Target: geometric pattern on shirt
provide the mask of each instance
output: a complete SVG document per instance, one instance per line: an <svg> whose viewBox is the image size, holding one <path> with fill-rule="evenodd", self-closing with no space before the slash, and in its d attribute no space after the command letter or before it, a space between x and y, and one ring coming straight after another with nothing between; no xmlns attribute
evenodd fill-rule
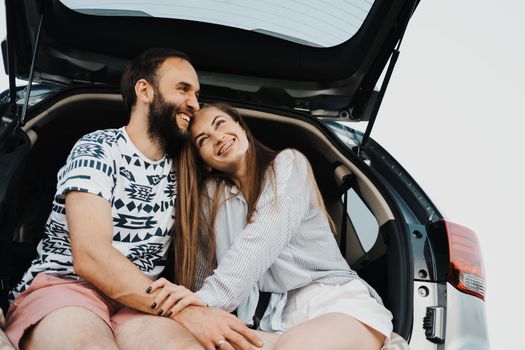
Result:
<svg viewBox="0 0 525 350"><path fill-rule="evenodd" d="M130 249L130 253L126 257L135 264L142 271L151 271L157 266L157 262L162 261L162 254L163 245L159 243L148 243L136 246Z"/></svg>
<svg viewBox="0 0 525 350"><path fill-rule="evenodd" d="M144 166L146 170L149 169L150 166L153 166L153 170L156 170L157 168L158 167L163 168L165 164L166 160L165 159L158 163L151 163L144 161Z"/></svg>
<svg viewBox="0 0 525 350"><path fill-rule="evenodd" d="M174 183L178 182L176 180L176 175L175 171L171 171L168 176L168 182L170 183Z"/></svg>
<svg viewBox="0 0 525 350"><path fill-rule="evenodd" d="M132 243L140 242L145 241L149 239L154 236L163 237L167 235L172 233L170 229L163 230L158 227L155 233L140 233L135 234L131 233L125 233L117 232L113 237L113 241L117 242ZM140 236L143 235L143 237Z"/></svg>
<svg viewBox="0 0 525 350"><path fill-rule="evenodd" d="M174 207L175 201L173 197L170 201L161 201L160 204L160 210L163 211L168 210L166 209L172 208Z"/></svg>
<svg viewBox="0 0 525 350"><path fill-rule="evenodd" d="M56 254L63 256L71 256L71 246L68 233L64 228L65 225L50 219L45 226L44 237L42 241L43 245L43 250L46 254L42 257L42 261L46 260L47 254Z"/></svg>
<svg viewBox="0 0 525 350"><path fill-rule="evenodd" d="M166 177L165 175L159 176L161 175L148 175L147 178L150 185L154 186L158 184L162 179Z"/></svg>
<svg viewBox="0 0 525 350"><path fill-rule="evenodd" d="M106 143L107 144L114 144L116 139L120 139L121 138L125 141L126 141L125 137L119 129L117 137L115 137L115 131L113 130L98 130L98 131L85 135L79 140L84 141L94 142L100 144Z"/></svg>
<svg viewBox="0 0 525 350"><path fill-rule="evenodd" d="M127 164L135 166L147 170L152 166L154 171L158 167L163 168L166 162L166 160L165 159L158 163L150 163L142 159L138 154L134 153L133 154L132 156L131 156L123 154L121 155L124 160L125 160Z"/></svg>
<svg viewBox="0 0 525 350"><path fill-rule="evenodd" d="M154 227L157 223L154 216L139 217L120 213L116 213L118 217L113 217L113 222L115 223L115 227L123 228L128 229L149 229Z"/></svg>
<svg viewBox="0 0 525 350"><path fill-rule="evenodd" d="M175 197L177 193L177 182L172 182L168 183L163 192L166 196L166 197L171 198L171 199Z"/></svg>
<svg viewBox="0 0 525 350"><path fill-rule="evenodd" d="M64 214L65 216L65 206L63 205L57 204L53 204L52 207L52 211L60 214Z"/></svg>
<svg viewBox="0 0 525 350"><path fill-rule="evenodd" d="M91 143L87 143L83 144L80 144L74 147L70 155L70 161L79 157L92 157L98 159L102 159L105 155L103 147L99 144Z"/></svg>
<svg viewBox="0 0 525 350"><path fill-rule="evenodd" d="M122 154L122 158L128 163L126 164L131 164L132 162L132 157L128 155Z"/></svg>
<svg viewBox="0 0 525 350"><path fill-rule="evenodd" d="M169 203L161 200L160 206L158 202L153 205L143 203L139 203L132 201L125 203L122 199L118 199L112 204L117 210L125 206L130 212L136 209L138 214L142 212L151 213L151 212L156 213L160 210L163 211L169 207Z"/></svg>
<svg viewBox="0 0 525 350"><path fill-rule="evenodd" d="M131 156L133 157L131 158L135 160L131 163L134 165L142 168L143 166L146 170L147 169L145 165L146 162L141 159L141 157L135 153Z"/></svg>
<svg viewBox="0 0 525 350"><path fill-rule="evenodd" d="M124 189L128 194L128 196L132 199L137 199L145 202L149 202L154 198L154 194L152 192L152 187L143 185L139 185L131 182L130 186Z"/></svg>
<svg viewBox="0 0 525 350"><path fill-rule="evenodd" d="M121 175L127 179L132 182L135 182L135 178L131 172L127 169L124 167L120 167L119 172L120 170L120 175Z"/></svg>
<svg viewBox="0 0 525 350"><path fill-rule="evenodd" d="M62 180L66 174L75 169L81 167L86 168L90 168L94 169L99 170L108 176L111 176L113 172L113 167L109 166L105 163L98 160L90 159L76 159L76 160L69 162L67 166L66 166L60 171L58 179Z"/></svg>

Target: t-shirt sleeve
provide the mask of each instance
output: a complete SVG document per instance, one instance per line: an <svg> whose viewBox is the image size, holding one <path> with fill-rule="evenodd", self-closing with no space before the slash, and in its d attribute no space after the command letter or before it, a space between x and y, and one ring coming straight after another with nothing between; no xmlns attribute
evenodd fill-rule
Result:
<svg viewBox="0 0 525 350"><path fill-rule="evenodd" d="M115 164L111 152L110 146L105 143L93 141L88 137L83 137L75 144L68 157L66 163L59 172L55 200L59 203L63 204L65 200L65 195L70 191L77 191L91 193L111 201L111 197L114 185Z"/></svg>

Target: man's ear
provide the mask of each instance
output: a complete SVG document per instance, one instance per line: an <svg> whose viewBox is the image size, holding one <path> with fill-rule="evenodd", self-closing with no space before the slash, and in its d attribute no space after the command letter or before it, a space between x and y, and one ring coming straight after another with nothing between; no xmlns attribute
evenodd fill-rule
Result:
<svg viewBox="0 0 525 350"><path fill-rule="evenodd" d="M151 85L144 79L140 79L136 82L135 87L135 93L137 97L137 101L141 101L146 104L152 103L154 95L154 91Z"/></svg>

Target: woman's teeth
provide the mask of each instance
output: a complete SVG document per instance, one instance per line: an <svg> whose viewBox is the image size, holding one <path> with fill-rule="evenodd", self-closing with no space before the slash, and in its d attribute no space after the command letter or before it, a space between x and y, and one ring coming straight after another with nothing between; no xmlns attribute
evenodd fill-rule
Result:
<svg viewBox="0 0 525 350"><path fill-rule="evenodd" d="M233 143L234 143L235 139L232 139L222 146L219 150L218 155L221 155L229 149Z"/></svg>

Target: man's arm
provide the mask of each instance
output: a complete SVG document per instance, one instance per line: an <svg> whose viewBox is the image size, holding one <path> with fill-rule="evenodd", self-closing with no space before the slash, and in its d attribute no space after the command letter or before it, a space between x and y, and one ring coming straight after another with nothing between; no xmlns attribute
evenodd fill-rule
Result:
<svg viewBox="0 0 525 350"><path fill-rule="evenodd" d="M110 203L106 200L93 194L71 191L66 196L66 214L70 235L75 273L94 285L107 296L129 307L155 315L160 307L152 308L151 304L158 291L151 293L145 293L152 281L121 253L112 246L113 226ZM248 328L238 319L221 310L194 306L185 309L174 318L192 333L206 348L214 349L219 340L226 339L239 349L246 350L253 349L249 342L258 347L261 342L255 333Z"/></svg>
<svg viewBox="0 0 525 350"><path fill-rule="evenodd" d="M66 194L66 214L72 248L73 260L75 273L94 285L107 296L129 307L153 314L154 310L150 306L153 301L154 295L145 292L151 280L120 252L112 246L113 226L110 203L105 199L88 193L72 191Z"/></svg>

